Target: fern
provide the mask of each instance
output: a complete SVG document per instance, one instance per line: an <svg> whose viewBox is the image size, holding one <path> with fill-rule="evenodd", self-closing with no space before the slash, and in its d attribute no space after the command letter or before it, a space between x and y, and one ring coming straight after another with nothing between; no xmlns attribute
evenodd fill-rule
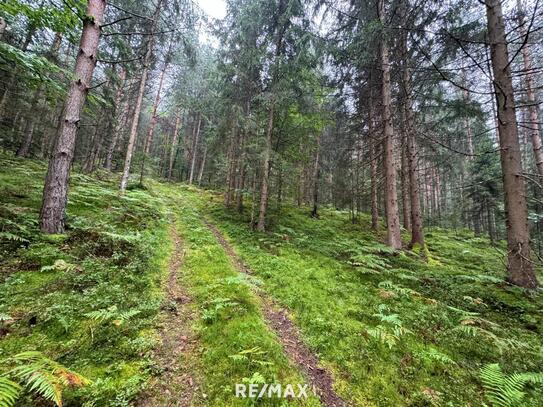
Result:
<svg viewBox="0 0 543 407"><path fill-rule="evenodd" d="M420 351L415 352L417 356L424 360L428 361L441 363L443 365L456 365L456 363L451 357L444 353L432 347L428 347L427 349Z"/></svg>
<svg viewBox="0 0 543 407"><path fill-rule="evenodd" d="M22 389L20 385L12 381L5 377L0 377L0 407L11 407L15 405L16 400L17 400Z"/></svg>
<svg viewBox="0 0 543 407"><path fill-rule="evenodd" d="M490 403L495 407L513 407L521 405L527 393L523 391L526 384L530 383L543 385L543 373L514 373L510 375L505 375L501 369L500 364L490 364L485 366L481 369L480 376L483 386L485 390L485 394Z"/></svg>
<svg viewBox="0 0 543 407"><path fill-rule="evenodd" d="M79 270L77 266L67 262L61 259L55 261L53 265L47 266L43 266L40 271L44 272L49 271L71 272Z"/></svg>
<svg viewBox="0 0 543 407"><path fill-rule="evenodd" d="M137 315L142 311L138 310L132 310L121 312L119 312L117 306L114 305L106 309L102 309L86 313L85 316L91 319L100 323L108 321L111 321L113 324L118 326L126 322L136 315Z"/></svg>
<svg viewBox="0 0 543 407"><path fill-rule="evenodd" d="M0 240L4 239L5 240L13 241L23 243L27 243L30 241L29 240L18 235L8 232L0 232Z"/></svg>
<svg viewBox="0 0 543 407"><path fill-rule="evenodd" d="M16 365L5 375L12 378L18 382L25 385L30 392L35 393L46 399L54 402L57 406L62 407L62 393L64 388L71 386L83 386L89 384L89 380L58 363L44 356L41 352L29 351L18 354L6 361ZM13 405L19 395L21 388L19 384L4 377L0 377L0 407L9 407Z"/></svg>

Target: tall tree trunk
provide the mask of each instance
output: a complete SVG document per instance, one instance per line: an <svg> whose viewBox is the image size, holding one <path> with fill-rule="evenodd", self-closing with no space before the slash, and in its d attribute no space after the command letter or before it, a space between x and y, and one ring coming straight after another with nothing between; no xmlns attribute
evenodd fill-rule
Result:
<svg viewBox="0 0 543 407"><path fill-rule="evenodd" d="M500 150L504 188L505 207L507 226L508 254L508 280L513 284L527 288L537 288L538 284L530 257L530 240L527 216L526 192L522 172L521 156L516 117L516 111L504 22L500 0L486 0L487 23L494 77L494 85L497 103Z"/></svg>
<svg viewBox="0 0 543 407"><path fill-rule="evenodd" d="M204 171L206 162L208 146L207 148L207 144L204 148L204 150L202 160L200 167L198 178L198 186L202 185L201 184Z"/></svg>
<svg viewBox="0 0 543 407"><path fill-rule="evenodd" d="M370 91L370 95L368 99L368 121L370 140L370 172L371 206L371 226L372 230L377 231L379 228L379 216L378 193L378 147L376 137L377 133L375 123L375 104L373 91ZM372 82L369 86L373 86Z"/></svg>
<svg viewBox="0 0 543 407"><path fill-rule="evenodd" d="M181 116L178 114L176 117L176 121L171 145L169 159L168 176L168 180L172 180L172 175L175 158L177 149L177 145L179 133L179 131L181 123Z"/></svg>
<svg viewBox="0 0 543 407"><path fill-rule="evenodd" d="M119 75L119 81L117 91L114 100L114 114L113 118L115 122L114 128L111 137L106 153L106 156L104 164L104 168L111 172L112 167L113 157L122 129L124 119L128 112L128 98L123 101L123 93L126 77L126 71L121 65Z"/></svg>
<svg viewBox="0 0 543 407"><path fill-rule="evenodd" d="M380 45L380 62L382 73L382 111L383 127L384 149L384 162L386 182L385 191L386 216L387 220L387 244L393 248L400 249L402 245L401 239L396 180L396 170L394 148L394 133L392 124L391 107L390 72L390 67L386 37L382 37ZM385 19L384 0L379 0L379 18L383 26Z"/></svg>
<svg viewBox="0 0 543 407"><path fill-rule="evenodd" d="M403 107L402 122L403 132L402 136L401 157L401 189L402 203L403 225L406 230L411 230L411 213L410 206L409 183L409 172L407 155L408 155L407 139L408 137L406 129L407 125L405 106Z"/></svg>
<svg viewBox="0 0 543 407"><path fill-rule="evenodd" d="M202 119L200 114L198 114L198 122L194 139L192 159L190 172L189 179L189 184L190 186L193 182L195 171L196 161L197 157L197 153L199 141L200 134L201 124Z"/></svg>
<svg viewBox="0 0 543 407"><path fill-rule="evenodd" d="M69 181L69 174L74 152L76 132L80 117L90 86L97 58L96 57L101 31L100 26L102 22L106 4L106 0L89 0L80 43L80 49L76 59L75 68L75 77L72 82L67 98L58 132L53 155L50 160L45 182L42 205L40 213L40 229L47 233L64 233L64 227Z"/></svg>
<svg viewBox="0 0 543 407"><path fill-rule="evenodd" d="M149 155L155 128L157 121L157 115L158 107L160 103L161 99L161 94L163 86L165 76L167 69L169 63L165 62L162 70L160 75L159 84L154 102L152 107L152 111L147 135L145 142L144 149L144 154Z"/></svg>
<svg viewBox="0 0 543 407"><path fill-rule="evenodd" d="M275 109L275 99L273 94L278 75L279 62L278 59L282 52L282 46L284 37L287 27L287 22L281 21L284 15L287 11L287 7L290 2L286 0L279 0L277 10L276 27L277 31L276 36L274 58L272 70L270 89L271 97L268 115L268 126L266 134L266 141L264 150L262 167L263 171L262 175L261 190L257 230L263 232L266 227L266 221L269 193L269 178L271 165L272 143Z"/></svg>
<svg viewBox="0 0 543 407"><path fill-rule="evenodd" d="M120 185L120 192L123 193L126 189L128 182L130 171L131 162L135 145L141 110L147 79L153 51L154 41L154 33L159 19L162 0L158 0L153 16L150 30L151 34L148 41L146 53L143 64L143 69L140 81L139 89L134 112L127 148L123 172Z"/></svg>
<svg viewBox="0 0 543 407"><path fill-rule="evenodd" d="M245 182L246 168L246 162L245 140L247 136L246 133L247 130L243 130L240 145L240 150L241 150L239 162L239 177L237 186L236 191L236 209L239 213L243 213L243 198Z"/></svg>
<svg viewBox="0 0 543 407"><path fill-rule="evenodd" d="M41 85L36 93L34 99L30 108L30 117L27 118L24 130L24 138L22 143L15 154L19 157L26 157L28 154L32 144L36 118L39 117L39 112L37 112L43 95L43 89Z"/></svg>
<svg viewBox="0 0 543 407"><path fill-rule="evenodd" d="M319 218L318 211L318 202L319 190L320 168L320 145L321 137L320 134L317 138L315 157L313 173L313 206L311 214L312 218Z"/></svg>
<svg viewBox="0 0 543 407"><path fill-rule="evenodd" d="M525 77L527 97L529 106L529 130L531 137L532 144L535 161L538 173L540 177L543 177L543 150L541 138L539 130L539 124L538 104L536 101L532 58L530 48L527 42L522 49ZM521 38L530 34L526 32L524 10L521 3L521 0L517 0L519 27Z"/></svg>
<svg viewBox="0 0 543 407"><path fill-rule="evenodd" d="M262 176L260 200L258 221L257 226L257 230L262 232L265 231L266 225L266 218L269 190L269 179L271 159L272 140L274 117L274 108L273 103L269 110L268 125L266 135L266 142L264 150L262 169Z"/></svg>

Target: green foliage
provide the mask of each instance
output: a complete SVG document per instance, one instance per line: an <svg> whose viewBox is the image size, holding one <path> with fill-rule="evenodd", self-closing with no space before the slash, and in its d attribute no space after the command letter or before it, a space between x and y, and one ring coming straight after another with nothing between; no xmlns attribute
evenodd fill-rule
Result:
<svg viewBox="0 0 543 407"><path fill-rule="evenodd" d="M8 379L8 378L0 376L0 407L10 407L14 406L20 394L22 387L17 383Z"/></svg>
<svg viewBox="0 0 543 407"><path fill-rule="evenodd" d="M29 392L34 393L46 399L54 402L57 406L62 407L62 394L64 389L71 386L75 387L88 385L90 381L81 375L46 357L42 353L34 351L28 351L16 355L8 359L4 364L16 365L6 373L6 377L11 377L15 380L25 385ZM16 383L0 377L0 379L4 379L0 383L0 403L5 402L7 406L13 405L19 394L21 387Z"/></svg>
<svg viewBox="0 0 543 407"><path fill-rule="evenodd" d="M483 404L485 400L479 382L472 372L498 358L511 369L536 369L543 363L540 310L543 304L539 296L527 298L520 290L503 286L502 244L493 249L486 239L478 238L466 230L452 231L434 228L427 234L428 248L434 263L430 264L409 252L397 253L384 246L370 230L370 216L362 214L354 225L347 212L321 208L319 220L309 218L306 208L297 209L285 205L268 234L253 233L248 227L250 211L240 215L224 210L221 199L211 194L187 191L186 196L194 206L211 213L214 222L228 235L244 262L262 282L259 288L273 297L292 313L305 341L319 356L322 363L334 370L337 389L354 405L456 405ZM541 392L533 393L534 405L541 404Z"/></svg>
<svg viewBox="0 0 543 407"><path fill-rule="evenodd" d="M162 200L150 191L130 191L123 197L117 196L117 183L112 180L101 181L77 173L73 174L67 214L67 232L62 235L44 235L39 232L37 219L45 168L41 163L9 159L1 156L0 189L0 224L2 231L22 237L25 241L0 239L0 314L7 316L0 324L0 354L6 357L30 349L46 349L49 355L93 380L94 384L66 392L64 396L66 405L83 405L91 401L94 406L126 406L135 398L150 375L150 351L156 343L142 335L154 327L162 299L161 281L168 252L165 217ZM34 405L24 396L17 403L23 407ZM91 205L83 204L86 196Z"/></svg>
<svg viewBox="0 0 543 407"><path fill-rule="evenodd" d="M141 310L134 309L132 310L121 312L116 308L118 307L114 305L106 309L102 309L86 313L85 316L91 319L100 323L107 322L112 322L113 324L118 326L128 321L135 316L141 313Z"/></svg>
<svg viewBox="0 0 543 407"><path fill-rule="evenodd" d="M490 403L495 407L510 407L521 406L525 400L526 394L524 390L528 383L542 385L543 383L543 373L515 373L508 375L504 374L499 364L495 363L486 365L480 370L480 378L485 390L485 394Z"/></svg>

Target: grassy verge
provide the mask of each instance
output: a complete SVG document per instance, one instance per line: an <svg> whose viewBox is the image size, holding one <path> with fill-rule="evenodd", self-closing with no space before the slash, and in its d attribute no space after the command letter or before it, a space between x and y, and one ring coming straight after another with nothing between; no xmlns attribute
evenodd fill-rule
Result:
<svg viewBox="0 0 543 407"><path fill-rule="evenodd" d="M194 192L185 187L178 187L175 191L167 187L161 187L162 193L169 196L171 203L175 205L178 218L179 232L183 239L185 257L179 278L179 283L184 285L193 298L193 304L199 316L194 323L194 329L198 334L201 345L199 366L203 388L199 397L201 405L225 406L252 405L293 405L316 406L321 405L313 395L308 400L292 401L273 399L263 399L259 401L237 398L233 395L235 383L262 383L301 384L305 381L288 362L277 339L264 323L259 307L259 298L251 291L261 283L257 280L249 279L234 269L223 249L203 222L202 216L193 198Z"/></svg>
<svg viewBox="0 0 543 407"><path fill-rule="evenodd" d="M62 235L47 236L39 232L37 222L45 169L44 163L17 160L3 156L0 160L0 258L0 312L3 316L0 328L0 360L26 350L37 350L91 379L93 384L77 390L67 391L64 396L65 405L106 406L126 406L138 394L153 369L153 363L147 355L156 342L153 329L162 299L161 281L164 277L169 251L167 228L162 201L150 191L134 190L121 197L117 196L116 183L104 174L102 181L75 173L72 178L68 210L67 232ZM18 402L20 406L35 405L36 400L29 395Z"/></svg>
<svg viewBox="0 0 543 407"><path fill-rule="evenodd" d="M358 224L351 224L346 213L329 210L322 211L320 220L310 219L308 211L286 207L275 219L271 234L258 234L248 229L248 215L241 216L224 210L219 196L192 193L190 200L212 214L214 221L229 237L241 256L263 282L263 289L291 309L306 341L335 374L341 395L359 405L481 405L489 394L491 384L481 380L481 368L495 362L508 374L516 372L541 371L543 364L543 300L541 296L529 297L517 289L503 284L503 247L492 248L484 238L477 238L468 232L432 230L427 237L432 260L427 264L421 262L416 254L407 252L394 255L369 230L369 219L363 217ZM543 386L526 386L524 405L541 405L543 401ZM498 391L505 391L506 386L502 380Z"/></svg>

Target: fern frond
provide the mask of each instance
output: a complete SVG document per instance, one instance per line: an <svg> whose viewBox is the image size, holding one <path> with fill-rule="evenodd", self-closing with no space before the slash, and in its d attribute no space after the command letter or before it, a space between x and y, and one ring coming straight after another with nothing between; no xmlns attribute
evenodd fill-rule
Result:
<svg viewBox="0 0 543 407"><path fill-rule="evenodd" d="M0 407L10 407L14 406L16 401L19 396L21 389L22 389L20 385L10 380L5 377L0 377Z"/></svg>
<svg viewBox="0 0 543 407"><path fill-rule="evenodd" d="M509 375L504 374L499 364L490 364L483 367L480 372L480 376L485 392L487 398L494 407L513 407L521 404L526 394L523 390L527 383L539 384L543 384L543 373L516 373Z"/></svg>
<svg viewBox="0 0 543 407"><path fill-rule="evenodd" d="M82 376L66 368L60 364L46 357L38 351L29 351L18 354L8 360L19 365L7 372L10 376L25 384L31 392L34 392L46 399L54 402L57 406L62 407L62 392L65 387L72 386L82 386L90 383L90 381Z"/></svg>

